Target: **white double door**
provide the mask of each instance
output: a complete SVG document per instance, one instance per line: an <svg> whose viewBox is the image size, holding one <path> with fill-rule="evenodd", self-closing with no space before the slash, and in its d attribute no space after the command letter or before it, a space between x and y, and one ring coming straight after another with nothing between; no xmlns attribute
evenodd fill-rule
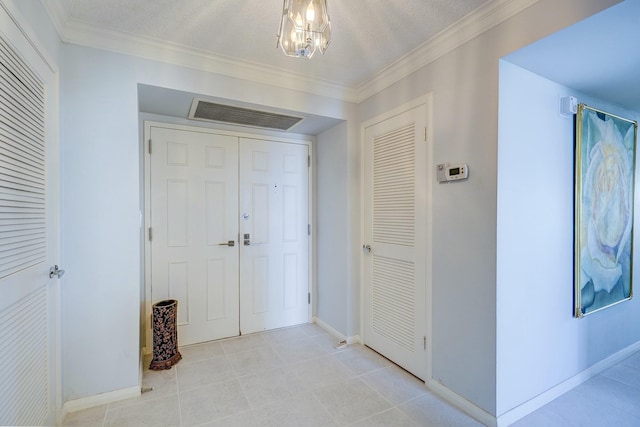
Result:
<svg viewBox="0 0 640 427"><path fill-rule="evenodd" d="M263 140L152 125L149 130L152 148L150 158L151 293L153 303L169 298L178 300L178 333L180 345L184 345L304 323L309 321L308 289L309 235L309 177L307 145Z"/></svg>

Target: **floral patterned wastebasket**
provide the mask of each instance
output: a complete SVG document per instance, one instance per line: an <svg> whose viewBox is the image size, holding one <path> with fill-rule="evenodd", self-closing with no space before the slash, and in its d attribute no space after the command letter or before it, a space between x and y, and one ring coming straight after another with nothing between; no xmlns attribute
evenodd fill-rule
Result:
<svg viewBox="0 0 640 427"><path fill-rule="evenodd" d="M183 357L178 350L177 329L177 325L176 321L177 315L177 300L164 300L157 303L152 306L153 352L153 357L149 368L152 370L160 370L169 369Z"/></svg>

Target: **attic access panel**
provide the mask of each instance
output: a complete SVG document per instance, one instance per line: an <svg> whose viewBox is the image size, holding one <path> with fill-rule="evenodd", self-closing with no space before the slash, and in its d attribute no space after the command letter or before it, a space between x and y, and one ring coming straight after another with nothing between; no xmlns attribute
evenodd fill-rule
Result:
<svg viewBox="0 0 640 427"><path fill-rule="evenodd" d="M301 121L304 118L294 116L239 107L215 103L196 98L194 98L189 114L190 119L204 120L263 128L273 129L285 131L288 130Z"/></svg>

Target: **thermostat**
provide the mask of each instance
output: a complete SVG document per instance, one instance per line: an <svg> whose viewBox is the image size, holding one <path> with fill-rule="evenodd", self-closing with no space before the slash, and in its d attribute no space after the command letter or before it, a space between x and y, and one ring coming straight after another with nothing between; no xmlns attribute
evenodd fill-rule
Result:
<svg viewBox="0 0 640 427"><path fill-rule="evenodd" d="M455 164L451 165L447 163L442 164L436 164L437 178L438 182L447 182L461 180L468 178L468 164Z"/></svg>

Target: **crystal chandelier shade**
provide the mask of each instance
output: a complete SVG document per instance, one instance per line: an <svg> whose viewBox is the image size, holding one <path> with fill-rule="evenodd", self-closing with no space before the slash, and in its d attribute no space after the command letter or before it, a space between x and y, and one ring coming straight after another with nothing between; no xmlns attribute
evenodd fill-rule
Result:
<svg viewBox="0 0 640 427"><path fill-rule="evenodd" d="M311 58L317 48L323 55L330 42L330 33L331 27L326 0L284 0L280 30L278 36L278 44L287 56Z"/></svg>

